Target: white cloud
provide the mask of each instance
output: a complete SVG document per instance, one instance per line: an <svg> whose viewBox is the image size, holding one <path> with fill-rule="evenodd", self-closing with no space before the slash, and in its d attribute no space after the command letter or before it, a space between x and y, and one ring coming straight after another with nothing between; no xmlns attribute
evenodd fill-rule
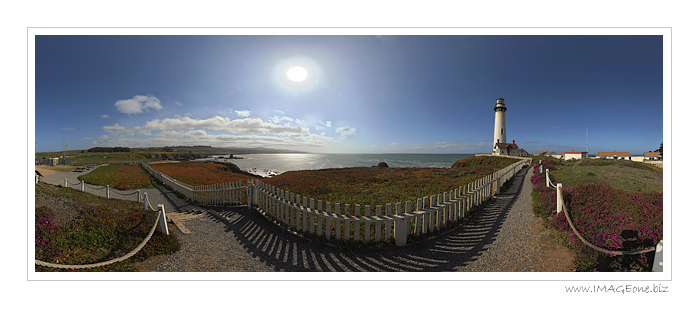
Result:
<svg viewBox="0 0 700 309"><path fill-rule="evenodd" d="M106 141L99 140L92 143L96 146L103 146L116 145L130 147L141 147L175 145L215 145L221 147L231 146L244 147L268 147L272 148L285 147L292 149L296 147L317 147L325 145L335 139L324 134L311 134L309 127L292 127L291 118L285 120L291 121L281 125L268 122L258 118L231 119L219 116L215 116L207 119L194 119L187 117L156 119L149 121L142 127L136 127L128 129L118 124L103 127L104 131L118 135ZM228 132L221 134L209 134L206 130ZM342 131L346 134L354 134L354 128L349 128L352 130ZM149 138L135 138L136 133ZM151 131L156 131L154 135Z"/></svg>
<svg viewBox="0 0 700 309"><path fill-rule="evenodd" d="M327 122L319 121L319 123L316 127L316 130L326 130L324 129L332 127L332 125L331 121L325 121Z"/></svg>
<svg viewBox="0 0 700 309"><path fill-rule="evenodd" d="M120 126L117 122L115 125L111 126L105 126L104 125L103 130L107 132L118 133L122 133L126 132L126 128L122 126Z"/></svg>
<svg viewBox="0 0 700 309"><path fill-rule="evenodd" d="M103 135L98 138L100 140L105 140L109 139L109 136L107 135Z"/></svg>
<svg viewBox="0 0 700 309"><path fill-rule="evenodd" d="M103 118L109 118L109 115L105 114L104 114L99 117Z"/></svg>
<svg viewBox="0 0 700 309"><path fill-rule="evenodd" d="M301 126L306 126L306 122L303 120L299 119L295 119L295 123Z"/></svg>
<svg viewBox="0 0 700 309"><path fill-rule="evenodd" d="M294 120L294 119L291 118L287 116L282 116L284 117L280 118L281 121L285 121L290 122Z"/></svg>
<svg viewBox="0 0 700 309"><path fill-rule="evenodd" d="M116 108L119 112L131 115L138 114L154 109L158 110L163 109L159 99L154 96L150 95L146 96L141 95L137 95L133 98L128 100L120 100L115 103Z"/></svg>
<svg viewBox="0 0 700 309"><path fill-rule="evenodd" d="M183 106L183 104L178 101L174 102L174 104L178 105L179 106Z"/></svg>
<svg viewBox="0 0 700 309"><path fill-rule="evenodd" d="M187 117L191 117L193 115L191 113L187 113L183 116Z"/></svg>
<svg viewBox="0 0 700 309"><path fill-rule="evenodd" d="M250 111L246 110L241 111L235 110L235 114L236 113L238 117L249 117L250 115Z"/></svg>
<svg viewBox="0 0 700 309"><path fill-rule="evenodd" d="M336 133L340 133L342 137L346 137L355 134L356 130L356 128L352 127L338 127L335 132Z"/></svg>
<svg viewBox="0 0 700 309"><path fill-rule="evenodd" d="M279 123L280 121L279 117L277 116L271 116L273 117L269 117L270 121L275 124Z"/></svg>
<svg viewBox="0 0 700 309"><path fill-rule="evenodd" d="M401 144L399 143L393 142L395 143L390 143L389 146L394 147L398 146Z"/></svg>
<svg viewBox="0 0 700 309"><path fill-rule="evenodd" d="M183 130L204 129L224 131L236 134L271 134L294 133L303 133L308 134L308 128L292 127L266 122L259 118L228 119L228 117L215 116L205 119L194 119L189 117L177 118L156 119L147 122L144 128L150 130Z"/></svg>
<svg viewBox="0 0 700 309"><path fill-rule="evenodd" d="M117 123L115 125L111 126L104 126L103 129L105 132L121 134L124 134L132 136L136 134L138 134L142 136L148 136L152 134L150 130L137 126L132 129L127 129L123 126L122 126Z"/></svg>
<svg viewBox="0 0 700 309"><path fill-rule="evenodd" d="M176 145L211 145L217 147L257 147L280 148L299 149L299 147L318 147L323 146L332 140L332 138L319 135L306 135L303 133L268 135L247 134L243 135L237 134L220 134L216 135L207 133L205 130L169 130L167 131L162 131L150 138L141 139L128 137L112 138L108 141L98 140L93 142L93 146L108 146L145 147ZM109 138L106 134L104 140Z"/></svg>

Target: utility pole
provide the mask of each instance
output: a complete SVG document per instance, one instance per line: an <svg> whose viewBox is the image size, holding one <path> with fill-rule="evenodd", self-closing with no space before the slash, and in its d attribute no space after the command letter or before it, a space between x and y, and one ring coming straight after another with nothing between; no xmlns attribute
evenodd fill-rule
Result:
<svg viewBox="0 0 700 309"><path fill-rule="evenodd" d="M586 153L588 153L588 127L586 130Z"/></svg>
<svg viewBox="0 0 700 309"><path fill-rule="evenodd" d="M63 155L63 164L65 167L66 163L66 152L65 137L65 133L63 136L63 144L64 148Z"/></svg>

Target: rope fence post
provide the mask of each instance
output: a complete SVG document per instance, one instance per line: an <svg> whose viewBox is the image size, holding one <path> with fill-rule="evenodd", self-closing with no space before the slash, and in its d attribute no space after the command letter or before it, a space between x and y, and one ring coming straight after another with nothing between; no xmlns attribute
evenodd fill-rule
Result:
<svg viewBox="0 0 700 309"><path fill-rule="evenodd" d="M660 240L656 247L652 269L652 272L663 272L663 240Z"/></svg>
<svg viewBox="0 0 700 309"><path fill-rule="evenodd" d="M144 205L144 210L148 210L148 204L147 193L145 192L142 194L144 195L143 199Z"/></svg>
<svg viewBox="0 0 700 309"><path fill-rule="evenodd" d="M562 185L561 183L557 183L557 213L560 213L562 210L563 205L562 190Z"/></svg>
<svg viewBox="0 0 700 309"><path fill-rule="evenodd" d="M137 202L141 202L141 190L137 190Z"/></svg>
<svg viewBox="0 0 700 309"><path fill-rule="evenodd" d="M81 180L81 192L84 192L84 182L85 181Z"/></svg>
<svg viewBox="0 0 700 309"><path fill-rule="evenodd" d="M67 179L68 178L64 178L64 187L67 187L68 186Z"/></svg>
<svg viewBox="0 0 700 309"><path fill-rule="evenodd" d="M252 207L252 188L251 179L248 179L247 182L246 190L247 200L247 205L248 209L251 209Z"/></svg>
<svg viewBox="0 0 700 309"><path fill-rule="evenodd" d="M106 198L109 199L109 185L106 185Z"/></svg>
<svg viewBox="0 0 700 309"><path fill-rule="evenodd" d="M167 221L165 208L163 204L158 204L158 209L160 212L160 218L161 232L164 234L169 235L167 224Z"/></svg>
<svg viewBox="0 0 700 309"><path fill-rule="evenodd" d="M549 188L550 179L549 176L549 169L547 169L545 170L546 178L546 187Z"/></svg>

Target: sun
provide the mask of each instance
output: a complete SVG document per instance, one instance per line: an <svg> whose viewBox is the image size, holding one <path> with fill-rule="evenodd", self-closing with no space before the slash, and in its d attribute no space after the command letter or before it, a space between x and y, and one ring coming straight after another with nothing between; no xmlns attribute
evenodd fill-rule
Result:
<svg viewBox="0 0 700 309"><path fill-rule="evenodd" d="M305 80L306 79L308 75L308 71L304 68L300 66L295 66L290 68L289 68L286 73L287 78L291 81L294 82L301 82Z"/></svg>

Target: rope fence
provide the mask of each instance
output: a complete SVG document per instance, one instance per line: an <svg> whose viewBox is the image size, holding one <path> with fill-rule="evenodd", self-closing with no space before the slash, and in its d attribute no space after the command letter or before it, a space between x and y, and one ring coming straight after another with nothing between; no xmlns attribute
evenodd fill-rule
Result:
<svg viewBox="0 0 700 309"><path fill-rule="evenodd" d="M147 193L144 192L144 204L146 205L146 209L150 208L153 211L159 212L153 225L145 239L134 249L125 255L108 261L83 265L67 265L51 263L35 259L35 264L37 265L54 268L69 269L82 269L98 267L109 265L118 262L123 261L131 257L140 251L147 243L151 238L158 224L160 223L162 233L168 235L169 233L167 226L167 220L165 208L163 204L158 204L157 209L153 208L147 198Z"/></svg>
<svg viewBox="0 0 700 309"><path fill-rule="evenodd" d="M654 262L654 269L658 265L662 265L662 261L658 260L658 256L663 256L657 253L660 253L662 249L662 240L658 245L635 250L627 251L605 249L596 245L585 239L575 227L571 219L563 199L563 186L561 183L553 184L549 175L549 169L545 170L546 178L546 187L551 188L557 191L557 213L564 211L565 216L569 225L576 236L585 244L596 251L607 254L616 255L634 255L657 251ZM539 162L540 172L542 171L541 159ZM653 269L652 271L657 271Z"/></svg>
<svg viewBox="0 0 700 309"><path fill-rule="evenodd" d="M123 196L128 196L137 195L136 201L140 203L141 199L140 190L135 190L137 191L126 193L122 191L130 191L128 190L119 190L115 188L110 189L110 185L95 185L83 182L73 184L75 183L68 182L67 178L64 178L64 187L76 186L80 186L80 191L84 192L86 187L93 190L100 190L105 189L105 197L110 199L110 193L114 193Z"/></svg>

